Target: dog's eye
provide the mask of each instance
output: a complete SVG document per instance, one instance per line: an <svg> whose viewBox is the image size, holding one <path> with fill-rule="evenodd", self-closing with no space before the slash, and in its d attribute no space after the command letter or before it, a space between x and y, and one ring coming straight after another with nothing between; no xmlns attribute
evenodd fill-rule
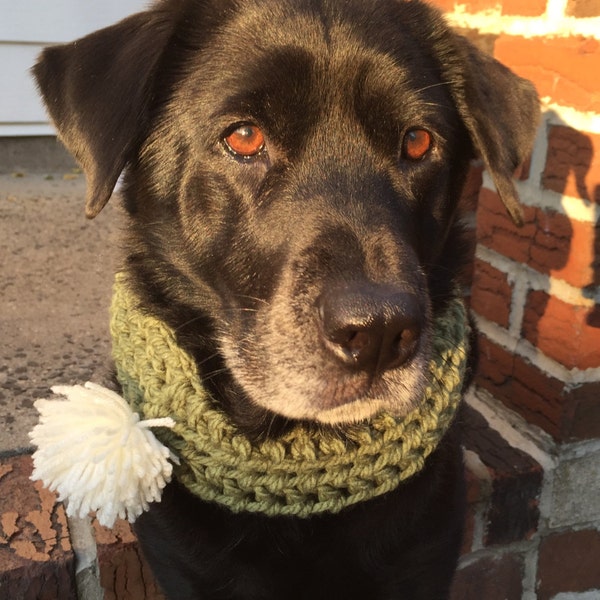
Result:
<svg viewBox="0 0 600 600"><path fill-rule="evenodd" d="M423 129L416 128L408 131L404 138L402 146L402 157L409 160L416 161L420 160L425 156L432 146L432 137L430 133Z"/></svg>
<svg viewBox="0 0 600 600"><path fill-rule="evenodd" d="M265 139L261 129L252 124L243 124L227 135L224 140L227 147L233 154L243 158L249 158L257 155L265 149Z"/></svg>

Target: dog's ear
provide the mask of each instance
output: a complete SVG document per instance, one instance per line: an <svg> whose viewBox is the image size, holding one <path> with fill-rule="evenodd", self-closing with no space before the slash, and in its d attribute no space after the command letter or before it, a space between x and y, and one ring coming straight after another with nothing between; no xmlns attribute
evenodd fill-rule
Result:
<svg viewBox="0 0 600 600"><path fill-rule="evenodd" d="M456 35L460 65L455 64L447 75L458 110L466 126L475 147L495 183L498 193L516 225L523 225L523 215L513 180L514 171L529 155L532 149L540 114L539 100L534 86L528 81L519 77L498 61L477 49L466 38ZM458 69L463 73L456 73Z"/></svg>
<svg viewBox="0 0 600 600"><path fill-rule="evenodd" d="M81 165L87 178L86 214L89 219L95 217L108 202L120 174L130 158L132 150L139 141L144 130L152 88L154 71L172 31L172 25L167 14L156 10L150 10L132 16L114 25L93 33L72 43L47 48L43 52L33 71L47 108L62 140Z"/></svg>

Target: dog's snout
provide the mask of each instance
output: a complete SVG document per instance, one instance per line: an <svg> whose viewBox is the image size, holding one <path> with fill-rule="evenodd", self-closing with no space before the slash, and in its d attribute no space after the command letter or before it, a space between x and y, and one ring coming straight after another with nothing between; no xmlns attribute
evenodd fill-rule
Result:
<svg viewBox="0 0 600 600"><path fill-rule="evenodd" d="M359 284L332 289L321 295L318 301L319 316L325 344L338 360L349 367L374 373L396 368L407 362L416 350L420 336L422 319L420 307L416 296L392 287L367 284Z"/></svg>

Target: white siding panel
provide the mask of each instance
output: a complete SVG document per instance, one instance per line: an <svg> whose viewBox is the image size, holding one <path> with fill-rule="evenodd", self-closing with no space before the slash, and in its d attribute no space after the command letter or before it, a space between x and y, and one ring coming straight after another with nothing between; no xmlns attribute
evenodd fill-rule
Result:
<svg viewBox="0 0 600 600"><path fill-rule="evenodd" d="M5 41L50 43L69 41L97 29L111 24L128 15L143 9L149 5L148 0L6 0L0 0L0 40Z"/></svg>
<svg viewBox="0 0 600 600"><path fill-rule="evenodd" d="M29 71L42 47L33 45L0 44L0 123L5 124L11 122L17 123L36 122L43 122L47 121L46 113L38 101L36 87Z"/></svg>
<svg viewBox="0 0 600 600"><path fill-rule="evenodd" d="M0 136L47 135L53 132L29 71L41 49L44 45L70 41L97 29L111 24L133 13L144 9L150 4L149 0L0 0Z"/></svg>

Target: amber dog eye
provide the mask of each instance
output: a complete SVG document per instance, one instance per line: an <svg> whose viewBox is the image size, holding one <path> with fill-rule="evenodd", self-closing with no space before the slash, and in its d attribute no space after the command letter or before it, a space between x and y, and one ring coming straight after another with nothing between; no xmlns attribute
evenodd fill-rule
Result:
<svg viewBox="0 0 600 600"><path fill-rule="evenodd" d="M225 137L225 143L228 149L234 154L243 158L249 158L258 155L265 147L265 141L264 136L260 129L256 126L251 124L243 124L235 129Z"/></svg>
<svg viewBox="0 0 600 600"><path fill-rule="evenodd" d="M402 157L409 160L416 161L420 160L425 156L432 146L432 138L430 133L423 129L416 128L408 131L404 138L402 148Z"/></svg>

